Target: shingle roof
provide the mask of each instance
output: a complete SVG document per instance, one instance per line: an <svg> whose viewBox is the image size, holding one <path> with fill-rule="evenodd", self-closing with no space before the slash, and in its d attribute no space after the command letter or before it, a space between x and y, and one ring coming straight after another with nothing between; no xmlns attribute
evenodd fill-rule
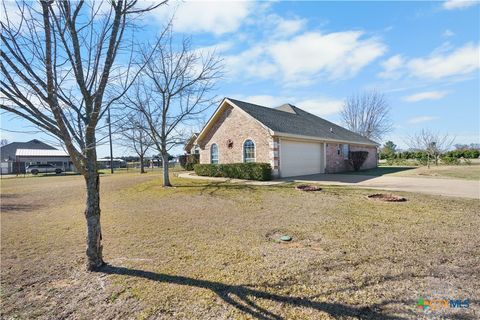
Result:
<svg viewBox="0 0 480 320"><path fill-rule="evenodd" d="M281 133L314 137L329 140L337 140L362 144L377 144L376 142L319 117L309 113L293 105L283 105L278 108L271 108L229 98L226 98L267 127L276 132Z"/></svg>

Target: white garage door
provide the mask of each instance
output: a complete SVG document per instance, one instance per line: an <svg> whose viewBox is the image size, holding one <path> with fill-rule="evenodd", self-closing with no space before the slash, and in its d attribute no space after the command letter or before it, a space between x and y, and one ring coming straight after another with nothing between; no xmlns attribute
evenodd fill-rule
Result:
<svg viewBox="0 0 480 320"><path fill-rule="evenodd" d="M281 177L286 177L311 174L322 173L324 172L323 158L323 144L316 142L303 142L291 140L281 140L280 145L280 173Z"/></svg>

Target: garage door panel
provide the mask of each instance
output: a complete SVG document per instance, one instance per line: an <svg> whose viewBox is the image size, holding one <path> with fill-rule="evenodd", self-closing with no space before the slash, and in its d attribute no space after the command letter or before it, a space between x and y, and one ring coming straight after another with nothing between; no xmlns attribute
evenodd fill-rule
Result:
<svg viewBox="0 0 480 320"><path fill-rule="evenodd" d="M313 174L323 172L323 144L315 142L302 142L298 141L282 140L280 144L280 173L282 177Z"/></svg>

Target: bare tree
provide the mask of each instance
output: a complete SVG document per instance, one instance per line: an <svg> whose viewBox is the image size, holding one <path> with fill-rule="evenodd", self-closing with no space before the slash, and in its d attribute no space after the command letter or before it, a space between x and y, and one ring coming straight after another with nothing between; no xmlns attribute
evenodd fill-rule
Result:
<svg viewBox="0 0 480 320"><path fill-rule="evenodd" d="M8 140L6 139L1 139L0 142L0 146L3 146L8 144Z"/></svg>
<svg viewBox="0 0 480 320"><path fill-rule="evenodd" d="M124 94L142 67L134 67L134 59L133 42L135 38L135 19L138 15L158 7L165 2L139 8L136 0L84 1L45 1L36 2L26 1L16 3L16 8L7 8L4 1L1 24L2 32L1 62L1 109L28 121L41 130L61 141L78 171L83 175L86 185L86 206L85 213L87 228L87 270L93 270L103 266L100 214L99 178L96 153L98 124L107 109ZM121 55L123 63L116 62ZM132 69L136 69L136 73L131 73ZM142 56L146 59L147 53Z"/></svg>
<svg viewBox="0 0 480 320"><path fill-rule="evenodd" d="M420 151L424 151L427 155L427 165L430 169L430 161L433 160L437 166L440 155L449 150L453 144L455 139L447 134L443 134L435 133L429 130L423 129L420 132L408 137L407 145L414 150Z"/></svg>
<svg viewBox="0 0 480 320"><path fill-rule="evenodd" d="M138 111L134 111L116 121L115 125L120 136L120 144L135 152L140 161L140 173L145 173L144 164L144 159L149 148L153 146L153 142L146 129L148 125L144 114Z"/></svg>
<svg viewBox="0 0 480 320"><path fill-rule="evenodd" d="M375 91L371 91L358 95L353 95L345 101L341 114L342 119L348 129L370 139L377 141L381 141L385 134L392 130L392 123L390 119L390 107L384 95Z"/></svg>
<svg viewBox="0 0 480 320"><path fill-rule="evenodd" d="M148 123L147 130L153 142L155 147L162 157L163 169L163 186L171 186L169 177L168 158L169 151L175 146L184 143L188 135L188 126L199 119L203 112L219 101L211 93L215 82L221 75L221 62L214 53L206 53L205 55L198 51L192 50L189 39L184 39L177 47L171 29L157 41L158 45L151 59L145 60L146 66L139 78L138 90L135 95L126 96L129 105L144 114Z"/></svg>

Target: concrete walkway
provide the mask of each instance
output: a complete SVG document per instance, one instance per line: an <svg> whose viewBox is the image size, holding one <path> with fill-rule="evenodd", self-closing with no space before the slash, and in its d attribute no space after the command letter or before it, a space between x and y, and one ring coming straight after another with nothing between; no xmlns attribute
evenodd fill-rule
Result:
<svg viewBox="0 0 480 320"><path fill-rule="evenodd" d="M284 179L284 181L307 182L331 185L336 185L355 186L363 188L381 189L385 190L415 192L438 195L469 198L480 199L480 181L456 179L422 178L388 176L390 175L380 176L350 175L336 174L316 174L313 175L294 177Z"/></svg>

